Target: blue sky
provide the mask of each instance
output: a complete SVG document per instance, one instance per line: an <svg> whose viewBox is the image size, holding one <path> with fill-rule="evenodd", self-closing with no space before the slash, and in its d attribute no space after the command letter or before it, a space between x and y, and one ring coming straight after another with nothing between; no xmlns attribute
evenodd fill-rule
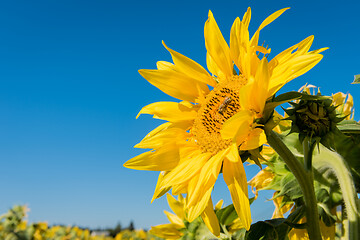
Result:
<svg viewBox="0 0 360 240"><path fill-rule="evenodd" d="M323 94L330 94L340 91L351 93L355 98L355 109L360 105L360 85L351 85L354 75L360 73L359 57L360 53L359 41L360 37L358 11L360 3L356 1L269 1L152 1L123 2L119 1L15 1L0 2L0 187L1 191L0 212L4 212L15 204L29 204L29 221L47 221L51 224L74 224L90 227L114 226L118 221L126 227L132 219L138 228L148 228L152 225L168 222L162 210L168 209L165 197L150 203L158 173L125 169L122 163L142 152L132 147L148 132L160 123L149 116L135 117L142 106L157 101L175 100L151 85L138 74L138 69L153 69L158 60L172 60L162 44L163 39L167 45L205 66L205 51L203 29L209 9L211 9L227 41L233 20L238 16L242 17L248 6L252 6L251 34L255 31L263 19L278 9L292 7L262 32L261 41L265 40L272 49L271 58L281 51L295 44L310 35L316 35L312 49L329 47L320 63L308 73L288 84L282 91L296 90L308 82L320 87ZM253 206L253 218L257 220L271 217L272 203L263 203L272 195L264 194ZM232 203L225 185L222 180L215 185L214 200L224 199L226 204ZM246 168L249 180L256 172L257 168L252 166Z"/></svg>

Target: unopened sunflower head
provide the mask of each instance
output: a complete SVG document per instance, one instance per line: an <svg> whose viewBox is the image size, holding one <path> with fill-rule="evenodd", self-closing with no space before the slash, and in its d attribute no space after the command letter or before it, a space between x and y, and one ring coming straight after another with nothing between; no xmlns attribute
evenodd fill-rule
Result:
<svg viewBox="0 0 360 240"><path fill-rule="evenodd" d="M292 108L286 109L285 112L289 115L288 119L292 121L290 133L294 132L299 133L299 138L300 142L303 142L305 138L314 140L318 143L321 143L325 146L331 149L335 148L333 139L336 134L341 134L336 125L348 116L337 111L337 98L333 98L322 96L319 91L316 98L308 99L302 99L296 102L291 102ZM305 91L303 92L307 93L309 92Z"/></svg>

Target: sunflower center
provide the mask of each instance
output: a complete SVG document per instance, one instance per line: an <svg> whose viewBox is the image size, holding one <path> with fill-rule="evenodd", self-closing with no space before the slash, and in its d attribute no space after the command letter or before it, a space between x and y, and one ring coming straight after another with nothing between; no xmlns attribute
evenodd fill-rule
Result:
<svg viewBox="0 0 360 240"><path fill-rule="evenodd" d="M192 128L192 132L196 143L199 145L203 152L209 152L215 154L221 150L227 148L231 143L231 139L224 140L221 136L220 131L224 122L238 112L241 106L240 104L239 93L240 88L246 84L247 80L241 76L235 75L230 79L220 83L207 95L205 100L198 112L198 116L195 120Z"/></svg>

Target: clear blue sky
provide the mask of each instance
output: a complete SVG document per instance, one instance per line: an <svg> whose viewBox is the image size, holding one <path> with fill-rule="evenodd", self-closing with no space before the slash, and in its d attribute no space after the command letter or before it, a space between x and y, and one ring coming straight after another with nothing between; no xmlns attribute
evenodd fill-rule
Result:
<svg viewBox="0 0 360 240"><path fill-rule="evenodd" d="M203 29L210 8L227 40L229 33L233 20L251 6L253 11L250 32L254 32L264 18L280 8L291 7L286 13L262 31L261 38L273 49L270 57L311 35L316 35L313 48L330 47L324 54L324 59L310 72L288 84L284 90L296 90L307 82L321 87L322 93L329 94L339 91L350 92L355 98L355 109L360 107L360 85L351 85L354 75L360 73L359 55L360 21L358 15L360 5L359 1L267 1L263 0L241 1L132 1L67 1L63 0L25 1L1 1L0 8L0 171L0 212L4 212L14 204L28 204L31 210L29 220L94 227L114 226L118 221L126 227L132 219L136 227L148 228L152 225L168 222L162 210L168 209L165 197L150 204L158 173L124 169L122 163L142 152L132 147L148 132L160 123L148 116L134 118L142 106L156 101L173 100L142 78L136 70L143 68L155 68L156 61L172 59L160 42L164 40L168 46L184 54L205 66L205 51ZM272 204L263 204L268 194L257 201L252 210L254 220L264 219L271 216ZM230 204L230 198L224 182L220 181L215 187L214 200L225 199L225 204ZM250 166L247 170L249 180L258 169Z"/></svg>

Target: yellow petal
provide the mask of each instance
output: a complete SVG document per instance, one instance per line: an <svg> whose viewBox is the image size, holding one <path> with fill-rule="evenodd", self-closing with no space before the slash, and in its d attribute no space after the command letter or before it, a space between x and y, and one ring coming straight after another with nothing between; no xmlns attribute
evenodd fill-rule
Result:
<svg viewBox="0 0 360 240"><path fill-rule="evenodd" d="M273 179L274 179L274 175L271 171L270 172L268 167L266 167L266 168L257 173L248 183L251 186L252 190L252 191L255 195L255 199L256 199L258 195L258 191L263 189L270 184Z"/></svg>
<svg viewBox="0 0 360 240"><path fill-rule="evenodd" d="M220 171L221 164L225 154L230 150L226 149L221 151L209 159L207 163L203 167L200 173L196 179L197 181L189 185L189 191L188 196L189 196L187 205L188 209L188 219L190 222L194 220L203 212L208 203L212 190L217 178Z"/></svg>
<svg viewBox="0 0 360 240"><path fill-rule="evenodd" d="M234 232L244 228L244 226L240 220L239 218L236 218L233 222L229 228L229 232L231 233L235 233Z"/></svg>
<svg viewBox="0 0 360 240"><path fill-rule="evenodd" d="M176 167L179 161L179 157L178 146L170 143L155 151L151 151L143 153L131 159L124 163L124 167L139 170L164 171L168 171Z"/></svg>
<svg viewBox="0 0 360 240"><path fill-rule="evenodd" d="M165 122L167 123L164 123L160 125L147 134L144 139L146 138L150 138L154 136L162 131L166 129L173 124L169 122Z"/></svg>
<svg viewBox="0 0 360 240"><path fill-rule="evenodd" d="M253 36L251 40L251 46L257 46L258 44L259 34L262 29L272 22L277 18L284 12L290 8L285 8L280 10L279 10L275 12L266 18L262 23L258 29Z"/></svg>
<svg viewBox="0 0 360 240"><path fill-rule="evenodd" d="M313 42L314 38L314 36L312 35L308 37L302 41L298 44L298 50L294 53L297 55L302 55L306 54L309 50Z"/></svg>
<svg viewBox="0 0 360 240"><path fill-rule="evenodd" d="M155 115L152 117L166 120L172 122L187 121L191 120L190 121L195 119L197 115L197 106L190 104L191 105L185 104L189 102L179 102L181 103L173 102L156 102L143 107L141 110L138 114L137 119L140 114L148 114Z"/></svg>
<svg viewBox="0 0 360 240"><path fill-rule="evenodd" d="M178 216L167 211L164 211L165 214L170 222L178 226L178 228L184 228L185 226L182 220L182 218L181 220Z"/></svg>
<svg viewBox="0 0 360 240"><path fill-rule="evenodd" d="M352 95L349 93L346 95L348 96L346 102L344 103L343 114L349 116L345 119L351 119L350 115L353 111L353 106L354 104Z"/></svg>
<svg viewBox="0 0 360 240"><path fill-rule="evenodd" d="M293 79L302 75L314 67L321 60L323 56L318 54L306 55L299 56L281 65L278 65L273 71L269 86L269 91L268 95L269 97L276 93L282 86Z"/></svg>
<svg viewBox="0 0 360 240"><path fill-rule="evenodd" d="M231 28L230 37L230 47L231 57L236 65L239 67L239 61L238 63L240 53L242 49L240 48L242 48L240 40L241 36L241 28L243 24L241 24L241 22L239 18L236 18Z"/></svg>
<svg viewBox="0 0 360 240"><path fill-rule="evenodd" d="M226 157L227 157L228 160L234 163L236 163L241 162L241 158L240 157L238 148L236 144L237 143L233 143L230 147L230 150Z"/></svg>
<svg viewBox="0 0 360 240"><path fill-rule="evenodd" d="M284 8L282 9L277 11L272 14L265 19L261 24L258 30L259 31L261 30L266 26L272 22L277 18L284 12L289 9L291 8Z"/></svg>
<svg viewBox="0 0 360 240"><path fill-rule="evenodd" d="M204 211L201 215L202 218L204 222L210 231L217 237L221 236L220 235L220 226L216 215L213 208L213 204L211 198L210 198L208 203Z"/></svg>
<svg viewBox="0 0 360 240"><path fill-rule="evenodd" d="M308 53L314 54L319 53L320 53L324 51L330 49L327 47L323 48L322 48L315 50L314 50Z"/></svg>
<svg viewBox="0 0 360 240"><path fill-rule="evenodd" d="M178 225L174 224L170 223L171 224L165 224L151 227L150 231L149 231L150 233L162 238L169 239L178 239L184 234L177 230Z"/></svg>
<svg viewBox="0 0 360 240"><path fill-rule="evenodd" d="M240 150L250 150L255 149L261 146L267 142L265 133L264 132L261 128L254 128L250 133L246 141L241 144L240 146Z"/></svg>
<svg viewBox="0 0 360 240"><path fill-rule="evenodd" d="M289 60L290 60L301 55L310 54L314 54L315 51L307 53L306 53L309 49L310 48L314 38L315 37L311 35L300 42L289 48L280 53L276 56L270 61L269 66L271 69L276 67L278 65L287 64Z"/></svg>
<svg viewBox="0 0 360 240"><path fill-rule="evenodd" d="M248 27L250 22L251 16L251 8L248 8L247 12L244 14L242 22L239 18L235 20L231 29L230 38L230 47L231 57L236 65L240 71L245 77L249 77L249 73L251 72L251 58L258 58L250 47L249 34Z"/></svg>
<svg viewBox="0 0 360 240"><path fill-rule="evenodd" d="M158 60L157 65L158 70L175 70L175 65L169 62L163 61L159 61Z"/></svg>
<svg viewBox="0 0 360 240"><path fill-rule="evenodd" d="M212 58L208 52L206 55L206 60L208 69L211 73L217 77L217 81L220 81L226 79L226 77L225 75L220 69Z"/></svg>
<svg viewBox="0 0 360 240"><path fill-rule="evenodd" d="M230 51L229 47L224 38L215 20L211 11L209 11L208 18L205 24L204 30L205 40L206 49L216 64L221 70L225 76L230 77L233 75L233 68L232 61L230 55Z"/></svg>
<svg viewBox="0 0 360 240"><path fill-rule="evenodd" d="M226 159L225 159L223 163L223 176L231 194L231 195L235 209L240 219L246 230L250 230L251 221L251 217L250 206L248 198L247 182L246 177L245 171L242 162L234 163Z"/></svg>
<svg viewBox="0 0 360 240"><path fill-rule="evenodd" d="M222 200L224 199L222 199L218 201L215 206L215 210L220 210L222 207L224 201Z"/></svg>
<svg viewBox="0 0 360 240"><path fill-rule="evenodd" d="M206 70L199 64L187 57L167 47L163 41L163 44L167 50L171 53L175 66L176 65L177 69L189 77L209 85L214 86L216 85L216 83Z"/></svg>
<svg viewBox="0 0 360 240"><path fill-rule="evenodd" d="M206 84L198 82L191 78L190 78L183 74L173 70L139 70L139 72L145 79L165 93L171 96L179 99L188 101L195 102L196 98L203 94L208 94L209 90Z"/></svg>
<svg viewBox="0 0 360 240"><path fill-rule="evenodd" d="M153 196L151 200L151 204L156 198L158 198L162 196L171 189L171 187L165 188L162 186L162 181L165 174L166 176L166 172L160 172L158 179Z"/></svg>
<svg viewBox="0 0 360 240"><path fill-rule="evenodd" d="M143 148L158 149L166 143L172 142L176 144L180 144L184 142L189 134L186 131L193 125L193 121L185 121L181 122L174 123L168 122L160 125L150 132L142 139L140 143L137 144L133 147L138 148ZM186 146L192 146L187 142ZM173 133L173 135L170 134Z"/></svg>
<svg viewBox="0 0 360 240"><path fill-rule="evenodd" d="M322 59L322 55L317 53L324 51L325 48L309 52L308 52L310 48L314 38L313 36L309 36L297 44L285 50L272 59L269 64L269 68L272 71L269 88L269 96L273 95L277 91L286 83L290 81L294 78L299 76L305 73L313 67Z"/></svg>
<svg viewBox="0 0 360 240"><path fill-rule="evenodd" d="M177 195L182 194L186 194L187 192L188 183L187 182L185 183L180 184L176 185L173 185L172 188L172 194Z"/></svg>
<svg viewBox="0 0 360 240"><path fill-rule="evenodd" d="M201 169L207 161L211 156L211 154L209 153L205 153L197 152L199 153L189 159L183 160L173 169L173 170L169 172L164 179L164 185L166 186L170 186L180 184L186 181L187 181L200 171Z"/></svg>
<svg viewBox="0 0 360 240"><path fill-rule="evenodd" d="M266 58L263 58L260 62L255 77L255 81L253 85L253 88L251 92L253 104L252 102L251 106L252 104L252 109L254 110L261 115L263 112L268 95L268 89L270 77L269 75L268 62ZM254 98L255 95L258 96Z"/></svg>
<svg viewBox="0 0 360 240"><path fill-rule="evenodd" d="M337 106L343 104L345 99L346 99L346 94L345 94L341 92L337 92L339 93L332 94L333 102L334 105Z"/></svg>
<svg viewBox="0 0 360 240"><path fill-rule="evenodd" d="M251 9L249 6L243 17L242 21L245 27L248 28L251 18Z"/></svg>
<svg viewBox="0 0 360 240"><path fill-rule="evenodd" d="M274 199L273 200L274 206L275 204L275 209L272 216L272 219L277 218L284 218L284 214L288 212L293 206L293 204L288 204L282 205L283 197L284 196L281 196ZM274 196L276 195L276 191L273 195Z"/></svg>
<svg viewBox="0 0 360 240"><path fill-rule="evenodd" d="M328 227L320 220L319 225L320 223L320 231L322 236L322 240L334 240L335 238L335 226L337 225L333 225L329 227ZM309 238L308 234L306 229L297 229L293 228L288 234L288 236L289 240L308 240ZM304 217L298 222L299 224L307 222L306 221L306 217Z"/></svg>
<svg viewBox="0 0 360 240"><path fill-rule="evenodd" d="M164 130L155 135L151 137L146 137L139 143L134 146L136 148L142 148L155 149L159 148L168 143L173 142L176 144L180 144L186 141L186 140L189 136L189 132L188 134L184 129L176 128L171 128Z"/></svg>
<svg viewBox="0 0 360 240"><path fill-rule="evenodd" d="M184 204L184 202L179 201L174 198L171 194L167 194L167 199L169 206L174 213L182 220L185 219ZM182 195L179 195L179 199L183 200L181 196Z"/></svg>
<svg viewBox="0 0 360 240"><path fill-rule="evenodd" d="M221 132L221 136L225 139L233 139L238 136L241 135L246 135L248 134L249 122L252 121L252 115L250 111L246 110L240 110L240 111L227 120L223 125L223 126L220 132Z"/></svg>

